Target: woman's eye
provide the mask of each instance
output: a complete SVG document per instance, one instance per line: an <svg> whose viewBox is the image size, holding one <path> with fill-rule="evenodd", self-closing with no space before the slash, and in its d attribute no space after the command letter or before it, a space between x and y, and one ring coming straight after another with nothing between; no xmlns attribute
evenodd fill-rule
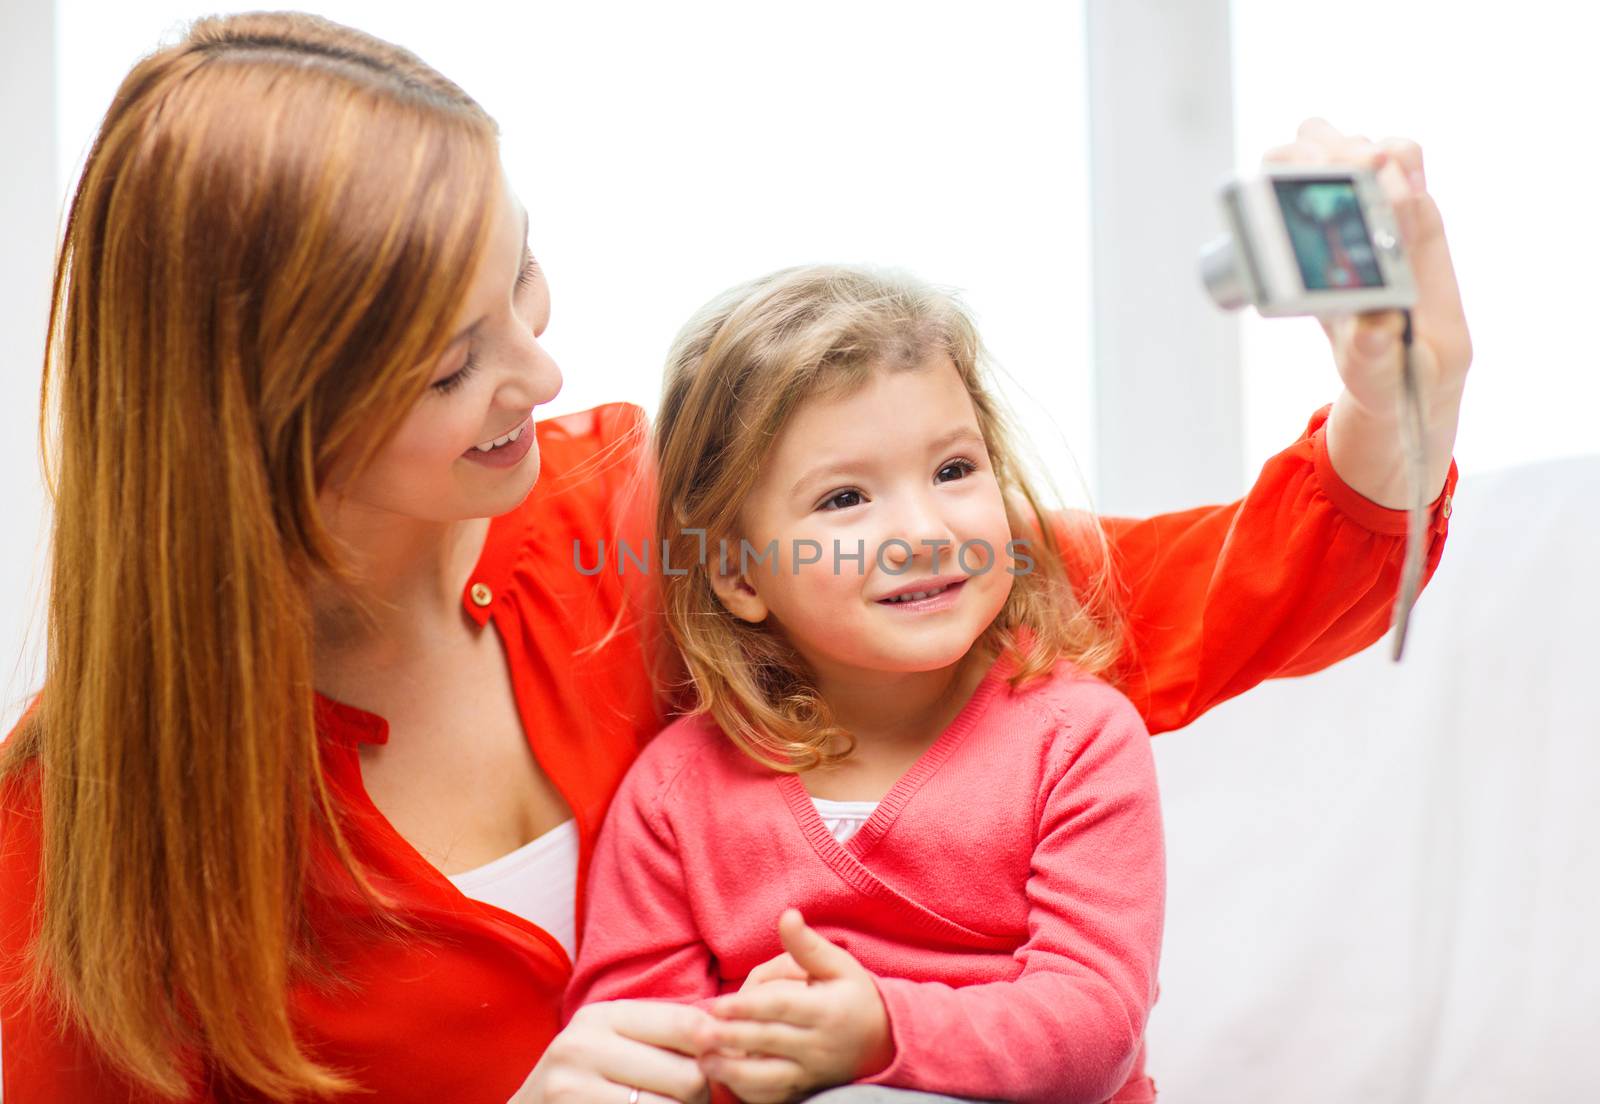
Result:
<svg viewBox="0 0 1600 1104"><path fill-rule="evenodd" d="M515 286L517 290L521 290L535 283L540 271L540 266L530 250L525 250L523 266L519 273Z"/></svg>
<svg viewBox="0 0 1600 1104"><path fill-rule="evenodd" d="M827 510L834 509L843 509L860 504L862 497L859 491L851 490L845 490L836 493L825 500L821 505L821 509Z"/></svg>
<svg viewBox="0 0 1600 1104"><path fill-rule="evenodd" d="M936 482L943 482L963 478L977 470L977 465L968 459L958 459L947 464L940 469L936 476ZM956 473L945 479L946 473Z"/></svg>
<svg viewBox="0 0 1600 1104"><path fill-rule="evenodd" d="M435 393L447 394L459 387L472 373L476 367L476 358L470 351L461 369L450 375L431 384L431 388Z"/></svg>

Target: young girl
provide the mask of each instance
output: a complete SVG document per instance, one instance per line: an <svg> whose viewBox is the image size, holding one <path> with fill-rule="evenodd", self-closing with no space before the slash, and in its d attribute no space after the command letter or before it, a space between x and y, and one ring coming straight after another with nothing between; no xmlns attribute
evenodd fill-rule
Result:
<svg viewBox="0 0 1600 1104"><path fill-rule="evenodd" d="M911 279L843 267L785 270L730 293L689 325L672 355L657 441L666 620L688 663L699 703L647 747L617 794L592 862L591 904L567 1005L626 997L706 1002L715 1018L700 1039L705 1074L747 1101L778 1101L851 1080L988 1100L1152 1101L1140 1043L1155 991L1164 894L1162 834L1147 729L1129 700L1096 676L1116 659L1119 628L1104 585L1068 586L1068 570L1106 572L1093 545L1041 510L980 374L981 349L971 320L953 299Z"/></svg>

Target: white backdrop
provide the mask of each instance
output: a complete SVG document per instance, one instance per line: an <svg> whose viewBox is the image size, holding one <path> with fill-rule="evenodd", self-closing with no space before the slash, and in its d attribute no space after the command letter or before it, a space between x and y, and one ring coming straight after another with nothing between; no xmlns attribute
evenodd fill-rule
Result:
<svg viewBox="0 0 1600 1104"><path fill-rule="evenodd" d="M1171 1104L1481 1104L1600 1101L1600 946L1594 936L1600 920L1600 717L1593 694L1600 579L1593 566L1600 546L1600 455L1462 477L1442 563L1416 608L1405 659L1396 666L1380 646L1316 676L1267 684L1154 741L1168 841L1170 882L1161 994L1149 1030L1150 1069Z"/></svg>

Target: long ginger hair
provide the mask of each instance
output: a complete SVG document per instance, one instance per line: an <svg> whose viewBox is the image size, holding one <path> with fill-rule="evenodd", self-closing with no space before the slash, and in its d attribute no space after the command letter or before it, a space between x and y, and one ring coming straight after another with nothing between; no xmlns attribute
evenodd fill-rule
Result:
<svg viewBox="0 0 1600 1104"><path fill-rule="evenodd" d="M40 929L26 976L30 999L51 1001L133 1081L164 1097L185 1095L195 1064L274 1099L348 1091L351 1079L316 1062L294 1037L288 989L316 955L306 920L310 855L326 848L358 884L366 885L343 840L318 765L310 594L313 579L344 576L339 551L316 507L331 470L358 469L422 394L487 240L500 182L497 127L477 103L409 52L322 19L298 14L254 14L195 21L181 40L140 60L116 91L73 195L55 270L40 416L53 518L45 683L5 750L0 781L37 775L43 834Z"/></svg>
<svg viewBox="0 0 1600 1104"><path fill-rule="evenodd" d="M1091 515L1052 511L1027 470L1012 421L987 382L987 358L971 317L956 297L903 273L824 265L782 270L733 289L706 306L685 326L669 355L663 400L655 429L659 491L656 530L669 562L687 568L661 574L666 629L682 654L692 686L692 712L710 714L729 737L751 757L777 770L795 772L835 762L849 752L850 736L836 725L799 655L771 625L745 623L725 609L709 583L708 564L718 562L721 540L737 547L739 512L784 427L808 397L851 393L878 371L912 370L930 354L945 353L954 365L971 399L1005 505L1013 539L1025 542L1031 564L1018 569L1007 601L977 646L1018 653L1011 685L1020 685L1065 658L1089 673L1105 672L1117 661L1124 635L1105 536Z"/></svg>

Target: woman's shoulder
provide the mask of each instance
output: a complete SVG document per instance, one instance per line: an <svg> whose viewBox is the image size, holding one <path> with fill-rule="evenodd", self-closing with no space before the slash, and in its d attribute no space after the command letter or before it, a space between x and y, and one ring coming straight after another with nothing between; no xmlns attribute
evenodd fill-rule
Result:
<svg viewBox="0 0 1600 1104"><path fill-rule="evenodd" d="M0 958L19 949L19 941L27 928L37 889L42 840L42 786L41 765L36 755L25 758L8 756L6 746L0 743L0 763L4 763L4 770L0 772ZM18 734L14 730L6 740L15 740Z"/></svg>
<svg viewBox="0 0 1600 1104"><path fill-rule="evenodd" d="M537 421L534 426L540 453L540 475L529 500L552 499L562 494L584 498L584 493L613 489L648 474L649 424L645 409L633 403L615 402Z"/></svg>
<svg viewBox="0 0 1600 1104"><path fill-rule="evenodd" d="M41 782L41 767L38 752L36 725L42 696L36 694L8 733L0 739L0 832L7 826L3 822L17 816L37 817ZM0 845L0 860L4 859L7 849Z"/></svg>
<svg viewBox="0 0 1600 1104"><path fill-rule="evenodd" d="M626 402L604 403L581 411L540 419L534 426L541 448L548 446L569 449L580 455L589 456L604 448L645 433L649 427L646 411L637 404Z"/></svg>
<svg viewBox="0 0 1600 1104"><path fill-rule="evenodd" d="M625 606L646 614L653 609L655 594L648 550L655 525L655 480L650 458L648 420L643 409L632 403L611 403L536 422L539 474L531 492L517 508L492 520L473 579L513 604L526 607L531 595L540 596L523 612L548 620L557 609L567 637L591 640L611 634L615 616ZM622 565L623 546L640 552L637 564Z"/></svg>

